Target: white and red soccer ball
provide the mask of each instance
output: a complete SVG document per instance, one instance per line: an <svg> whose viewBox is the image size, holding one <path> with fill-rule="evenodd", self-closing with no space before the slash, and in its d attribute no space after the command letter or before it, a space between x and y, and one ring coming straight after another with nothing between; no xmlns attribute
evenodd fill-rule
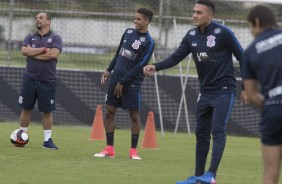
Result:
<svg viewBox="0 0 282 184"><path fill-rule="evenodd" d="M27 133L22 130L18 129L16 130L14 130L11 134L10 139L11 143L18 147L21 147L25 146L28 142L29 141L29 137Z"/></svg>

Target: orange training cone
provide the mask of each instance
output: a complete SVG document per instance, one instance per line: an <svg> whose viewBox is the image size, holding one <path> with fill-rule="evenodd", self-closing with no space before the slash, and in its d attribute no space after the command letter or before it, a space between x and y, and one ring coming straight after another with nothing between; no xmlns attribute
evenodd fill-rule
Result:
<svg viewBox="0 0 282 184"><path fill-rule="evenodd" d="M105 131L103 119L102 110L102 106L100 105L98 105L96 109L95 116L93 122L92 130L91 131L90 140L105 140Z"/></svg>
<svg viewBox="0 0 282 184"><path fill-rule="evenodd" d="M143 139L142 148L158 148L157 144L156 135L154 119L154 115L152 111L151 110L148 114L147 120L145 128L144 138Z"/></svg>

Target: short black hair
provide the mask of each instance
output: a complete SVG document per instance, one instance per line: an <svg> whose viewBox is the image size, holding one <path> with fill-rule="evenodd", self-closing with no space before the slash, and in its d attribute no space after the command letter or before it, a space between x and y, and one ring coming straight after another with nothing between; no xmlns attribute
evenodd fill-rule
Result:
<svg viewBox="0 0 282 184"><path fill-rule="evenodd" d="M47 20L50 20L51 22L51 16L49 14L45 13L46 15Z"/></svg>
<svg viewBox="0 0 282 184"><path fill-rule="evenodd" d="M215 14L215 6L213 2L209 0L197 0L196 4L201 4L207 6L211 9L213 14Z"/></svg>
<svg viewBox="0 0 282 184"><path fill-rule="evenodd" d="M151 10L144 8L139 8L136 12L141 14L145 16L149 21L150 23L152 20L153 16L153 12Z"/></svg>
<svg viewBox="0 0 282 184"><path fill-rule="evenodd" d="M277 23L276 18L274 14L270 8L271 7L269 7L265 5L257 5L251 8L247 17L247 21L248 21L254 26L256 25L256 21L254 20L258 19L260 23L260 27L263 28L273 28L278 26Z"/></svg>

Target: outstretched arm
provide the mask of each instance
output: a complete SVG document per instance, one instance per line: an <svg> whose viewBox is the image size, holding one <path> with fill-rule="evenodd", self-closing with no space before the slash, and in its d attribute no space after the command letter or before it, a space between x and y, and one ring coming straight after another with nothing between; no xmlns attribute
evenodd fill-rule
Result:
<svg viewBox="0 0 282 184"><path fill-rule="evenodd" d="M143 74L146 76L152 75L156 70L156 69L155 65L148 65L144 67L143 70Z"/></svg>

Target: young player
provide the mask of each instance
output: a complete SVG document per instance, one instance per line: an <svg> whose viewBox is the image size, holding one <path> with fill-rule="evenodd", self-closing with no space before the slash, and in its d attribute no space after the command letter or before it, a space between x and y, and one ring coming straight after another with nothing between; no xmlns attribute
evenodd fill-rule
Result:
<svg viewBox="0 0 282 184"><path fill-rule="evenodd" d="M262 119L260 123L260 130L262 146L262 150L264 167L263 184L278 184L281 166L282 154L282 30L277 28L276 19L270 8L262 5L258 5L252 8L247 17L250 27L251 32L255 39L246 50L244 54L244 65L243 72L244 84L246 91L251 103L252 103L262 110L261 115L262 115Z"/></svg>
<svg viewBox="0 0 282 184"><path fill-rule="evenodd" d="M142 70L145 65L147 65L152 55L154 48L154 42L149 33L148 32L148 26L152 19L153 15L152 11L144 8L140 8L136 12L134 20L135 29L132 28L126 29L121 39L120 44L113 59L108 68L101 76L101 84L105 83L111 72L112 74L106 96L106 123L105 121L107 145L103 151L94 155L94 157L115 157L114 146L114 136L115 124L114 120L118 106L125 110L128 110L131 121L131 148L129 152L129 158L138 160L142 159L138 155L136 150L140 131L140 121L139 114L141 95L141 86L144 76Z"/></svg>
<svg viewBox="0 0 282 184"><path fill-rule="evenodd" d="M226 127L231 110L233 105L236 87L236 80L234 74L232 55L233 53L241 65L243 50L238 41L230 29L217 23L212 20L215 9L214 3L209 0L198 0L194 7L193 14L193 22L196 27L188 31L177 50L173 54L163 61L155 64L144 67L144 74L149 75L156 71L166 69L175 66L180 62L188 55L192 53L197 69L200 86L200 93L198 97L196 117L196 136L197 140L196 145L196 165L194 175L190 177L186 180L177 182L177 184L195 184L199 182L207 184L215 184L216 175L224 150L226 142ZM205 173L205 166L210 147L211 133L213 137L212 154L209 168ZM247 103L246 96L243 91L242 96L242 103Z"/></svg>
<svg viewBox="0 0 282 184"><path fill-rule="evenodd" d="M23 76L23 80L21 94L19 98L19 104L22 108L20 119L20 130L27 131L31 116L32 110L34 107L36 100L38 103L38 108L41 113L42 111L42 120L44 132L44 139L43 148L58 149L58 148L53 142L51 137L53 121L52 111L56 109L55 105L56 81L56 69L57 59L62 49L62 41L61 37L50 30L51 18L47 13L40 13L35 17L37 32L29 35L24 40L21 49L22 54L26 57L26 68Z"/></svg>

